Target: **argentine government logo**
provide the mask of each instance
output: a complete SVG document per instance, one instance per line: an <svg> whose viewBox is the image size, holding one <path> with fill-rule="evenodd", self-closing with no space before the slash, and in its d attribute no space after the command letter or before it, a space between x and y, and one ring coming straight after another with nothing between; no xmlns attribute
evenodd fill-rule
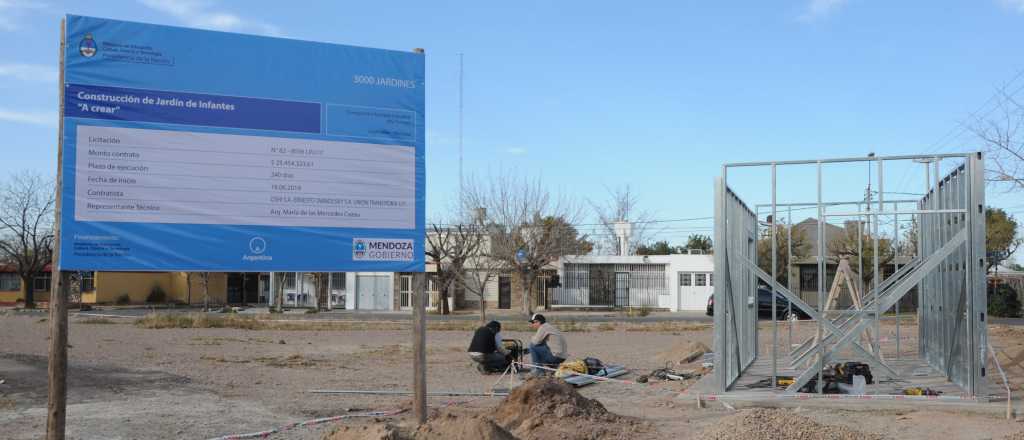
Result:
<svg viewBox="0 0 1024 440"><path fill-rule="evenodd" d="M79 50L81 55L88 58L92 57L96 54L98 50L97 45L92 35L93 34L86 34L84 38L80 41Z"/></svg>

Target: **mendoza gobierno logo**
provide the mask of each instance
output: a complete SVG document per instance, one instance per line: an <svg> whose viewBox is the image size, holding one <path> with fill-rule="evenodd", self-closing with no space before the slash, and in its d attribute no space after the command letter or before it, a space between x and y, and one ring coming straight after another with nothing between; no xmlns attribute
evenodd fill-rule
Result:
<svg viewBox="0 0 1024 440"><path fill-rule="evenodd" d="M387 239L365 238L355 238L353 241L353 260L366 261L412 261L414 253L413 250L413 240L409 239Z"/></svg>

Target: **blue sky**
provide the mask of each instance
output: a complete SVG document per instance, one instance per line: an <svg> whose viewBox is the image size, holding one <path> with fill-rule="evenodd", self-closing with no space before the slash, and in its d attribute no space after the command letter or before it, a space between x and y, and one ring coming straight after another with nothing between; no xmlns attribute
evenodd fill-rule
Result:
<svg viewBox="0 0 1024 440"><path fill-rule="evenodd" d="M52 174L55 169L57 47L60 17L67 13L394 49L427 48L428 216L441 214L457 191L458 87L458 52L465 56L465 174L481 176L503 169L541 177L555 190L581 199L604 200L607 188L628 184L640 194L643 208L660 220L711 216L713 179L723 162L763 160L967 151L979 146L958 124L984 105L996 89L1010 81L1010 91L1024 85L1024 62L1017 50L1024 38L1024 0L932 1L802 0L763 2L603 2L389 2L172 1L168 0L47 2L0 0L0 122L1 174L27 168ZM856 198L864 191L863 167L854 172L840 173L826 185L835 197ZM886 169L886 191L920 191L920 170ZM710 233L710 221L667 223L660 237L678 242L691 232ZM763 175L736 177L735 185L749 189L751 203L767 201L767 181ZM1024 197L990 189L988 200L1024 218ZM780 185L780 200L813 198L808 181L795 179Z"/></svg>

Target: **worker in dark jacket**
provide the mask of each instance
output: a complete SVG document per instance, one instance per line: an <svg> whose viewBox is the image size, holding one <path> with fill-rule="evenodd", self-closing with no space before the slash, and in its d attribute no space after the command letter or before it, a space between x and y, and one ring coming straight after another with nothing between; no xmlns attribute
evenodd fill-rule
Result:
<svg viewBox="0 0 1024 440"><path fill-rule="evenodd" d="M477 362L477 369L483 373L498 372L502 372L508 367L511 362L511 353L502 345L501 324L496 321L491 321L479 328L475 331L468 350L470 358Z"/></svg>

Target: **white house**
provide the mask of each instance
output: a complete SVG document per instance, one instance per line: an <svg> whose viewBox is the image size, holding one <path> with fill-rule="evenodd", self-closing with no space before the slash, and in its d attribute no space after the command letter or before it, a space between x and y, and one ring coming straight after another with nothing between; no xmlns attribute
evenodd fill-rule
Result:
<svg viewBox="0 0 1024 440"><path fill-rule="evenodd" d="M686 310L704 310L713 290L713 256L704 254L678 254L674 255L630 256L565 256L557 264L561 287L551 289L549 293L552 308L603 308L648 307L673 311Z"/></svg>

